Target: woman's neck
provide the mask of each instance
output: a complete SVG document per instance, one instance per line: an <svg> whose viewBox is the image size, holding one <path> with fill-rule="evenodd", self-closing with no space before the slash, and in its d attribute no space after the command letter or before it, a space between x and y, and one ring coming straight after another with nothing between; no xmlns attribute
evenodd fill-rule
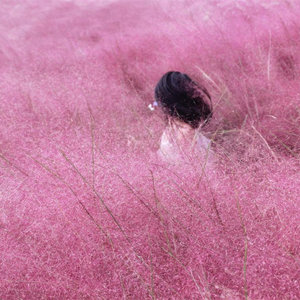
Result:
<svg viewBox="0 0 300 300"><path fill-rule="evenodd" d="M189 124L175 120L171 120L173 121L169 121L169 123L167 129L168 134L180 141L192 142L195 137L197 130L193 129Z"/></svg>

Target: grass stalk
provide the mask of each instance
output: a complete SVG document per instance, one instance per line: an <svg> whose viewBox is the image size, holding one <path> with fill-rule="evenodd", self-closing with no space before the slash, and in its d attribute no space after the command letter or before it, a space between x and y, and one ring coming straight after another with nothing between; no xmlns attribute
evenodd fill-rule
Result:
<svg viewBox="0 0 300 300"><path fill-rule="evenodd" d="M29 177L29 174L24 171L8 159L2 154L0 152L0 158L1 158L10 165L24 175L24 176Z"/></svg>
<svg viewBox="0 0 300 300"><path fill-rule="evenodd" d="M105 236L108 240L112 248L114 248L114 246L112 240L109 235L104 229L95 219L84 204L79 198L75 191L74 190L60 175L55 172L49 167L44 164L38 160L30 156L31 159L44 169L50 174L54 177L56 178L64 184L71 192L75 197L77 200L77 201L83 210L89 218L96 226Z"/></svg>
<svg viewBox="0 0 300 300"><path fill-rule="evenodd" d="M244 285L244 292L245 300L249 299L248 298L248 294L247 275L247 268L248 250L248 237L246 228L243 216L241 210L240 202L237 193L236 194L237 206L238 212L240 219L243 231L244 239L244 250L243 267Z"/></svg>

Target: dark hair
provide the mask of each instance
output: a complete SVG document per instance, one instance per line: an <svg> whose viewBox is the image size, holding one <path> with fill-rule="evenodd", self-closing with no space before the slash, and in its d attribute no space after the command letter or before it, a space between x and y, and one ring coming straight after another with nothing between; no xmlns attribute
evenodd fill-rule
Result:
<svg viewBox="0 0 300 300"><path fill-rule="evenodd" d="M170 116L189 124L193 128L198 128L201 121L208 122L212 115L212 107L211 98L207 90L193 81L187 74L171 71L163 75L157 84L155 90L155 98L159 105L162 106L163 111ZM204 100L205 98L209 100L209 104Z"/></svg>

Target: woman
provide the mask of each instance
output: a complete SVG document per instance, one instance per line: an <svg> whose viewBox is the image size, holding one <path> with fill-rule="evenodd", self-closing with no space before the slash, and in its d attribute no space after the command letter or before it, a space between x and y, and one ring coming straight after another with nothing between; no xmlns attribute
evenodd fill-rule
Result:
<svg viewBox="0 0 300 300"><path fill-rule="evenodd" d="M161 137L160 148L158 152L159 156L165 160L176 163L192 159L196 156L200 156L201 160L211 161L210 140L203 135L201 130L207 123L212 116L212 109L211 98L207 90L196 83L187 75L183 73L171 71L162 76L155 88L155 104L161 107L167 119L167 126Z"/></svg>

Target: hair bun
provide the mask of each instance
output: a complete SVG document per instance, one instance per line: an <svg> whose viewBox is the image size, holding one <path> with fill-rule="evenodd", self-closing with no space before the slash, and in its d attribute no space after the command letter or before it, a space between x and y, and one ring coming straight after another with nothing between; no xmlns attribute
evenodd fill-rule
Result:
<svg viewBox="0 0 300 300"><path fill-rule="evenodd" d="M189 124L194 128L198 127L201 121L207 122L212 117L212 105L210 105L203 99L208 98L211 103L210 95L204 87L202 87L196 83L186 74L180 72L170 71L163 75L157 84L155 90L155 95L156 101L160 103L165 113L182 121Z"/></svg>

